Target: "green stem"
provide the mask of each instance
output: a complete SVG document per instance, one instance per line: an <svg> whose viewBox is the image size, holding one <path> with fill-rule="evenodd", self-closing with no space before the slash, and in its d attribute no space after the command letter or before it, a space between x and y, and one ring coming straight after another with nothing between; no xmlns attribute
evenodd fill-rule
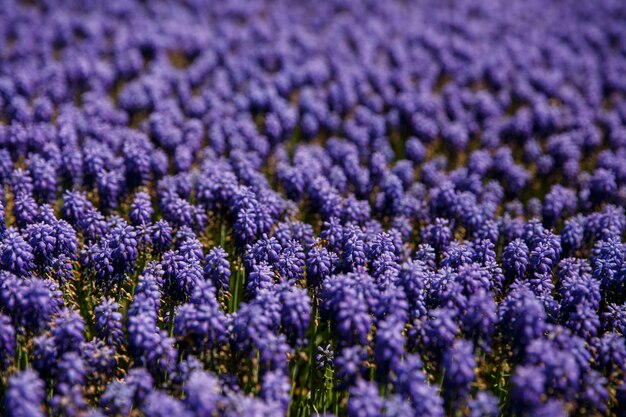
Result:
<svg viewBox="0 0 626 417"><path fill-rule="evenodd" d="M333 377L332 397L333 409L333 411L335 415L339 415L339 405L338 394L335 382L334 375Z"/></svg>
<svg viewBox="0 0 626 417"><path fill-rule="evenodd" d="M298 372L298 365L297 361L294 365L291 376L291 384L290 397L293 402L294 397L294 393L296 384L296 380ZM291 410L289 410L289 415L291 414Z"/></svg>
<svg viewBox="0 0 626 417"><path fill-rule="evenodd" d="M231 296L229 306L229 312L232 313L236 311L239 303L239 295L240 291L239 288L241 284L240 283L241 266L237 264L235 267L235 273L231 275L230 282L230 290Z"/></svg>
<svg viewBox="0 0 626 417"><path fill-rule="evenodd" d="M240 290L241 282L240 284L241 267L239 264L237 268L236 279L235 293L234 296L235 302L234 306L235 312L238 308L240 295Z"/></svg>
<svg viewBox="0 0 626 417"><path fill-rule="evenodd" d="M220 248L221 246L223 250L224 249L225 241L226 230L226 226L224 222L221 222L220 231Z"/></svg>
<svg viewBox="0 0 626 417"><path fill-rule="evenodd" d="M168 335L171 337L173 335L174 323L174 314L175 306L173 302L172 304L169 311L169 318Z"/></svg>
<svg viewBox="0 0 626 417"><path fill-rule="evenodd" d="M16 366L19 370L23 370L28 367L29 363L28 357L28 353L27 353L24 345L20 336L17 334L15 338L16 342Z"/></svg>

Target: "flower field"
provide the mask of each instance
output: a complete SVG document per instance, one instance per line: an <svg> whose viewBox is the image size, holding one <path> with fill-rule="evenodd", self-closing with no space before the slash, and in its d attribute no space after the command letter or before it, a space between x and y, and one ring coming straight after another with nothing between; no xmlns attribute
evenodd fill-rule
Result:
<svg viewBox="0 0 626 417"><path fill-rule="evenodd" d="M11 417L67 416L194 417L491 417L626 416L626 3L622 0L323 0L137 0L0 0L0 415Z"/></svg>

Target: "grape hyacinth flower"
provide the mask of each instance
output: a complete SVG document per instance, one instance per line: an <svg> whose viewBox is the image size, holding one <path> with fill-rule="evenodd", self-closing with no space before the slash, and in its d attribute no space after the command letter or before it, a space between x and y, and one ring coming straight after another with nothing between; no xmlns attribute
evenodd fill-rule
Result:
<svg viewBox="0 0 626 417"><path fill-rule="evenodd" d="M626 408L626 40L626 2L617 0L589 2L500 1L456 2L387 0L383 2L252 0L241 2L169 1L44 1L4 1L0 23L0 412L10 416L345 416L621 416Z"/></svg>
<svg viewBox="0 0 626 417"><path fill-rule="evenodd" d="M44 416L43 403L45 397L44 384L34 371L30 369L26 369L13 375L9 380L5 396L5 409L8 416L17 417Z"/></svg>

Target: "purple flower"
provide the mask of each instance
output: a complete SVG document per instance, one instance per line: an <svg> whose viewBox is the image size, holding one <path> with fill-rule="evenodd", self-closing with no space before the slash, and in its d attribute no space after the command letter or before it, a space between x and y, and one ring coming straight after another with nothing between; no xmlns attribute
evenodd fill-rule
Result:
<svg viewBox="0 0 626 417"><path fill-rule="evenodd" d="M14 209L15 223L18 228L22 229L36 220L37 216L38 208L37 204L30 194L17 194L15 198L14 205Z"/></svg>
<svg viewBox="0 0 626 417"><path fill-rule="evenodd" d="M257 211L253 208L243 208L237 212L235 221L233 225L233 229L235 233L236 240L240 246L244 246L253 242L257 235L258 230L256 222L257 216Z"/></svg>
<svg viewBox="0 0 626 417"><path fill-rule="evenodd" d="M304 275L305 257L304 252L300 244L296 241L291 240L286 246L284 246L276 263L274 265L276 270L284 281L303 279Z"/></svg>
<svg viewBox="0 0 626 417"><path fill-rule="evenodd" d="M307 253L305 262L306 270L307 286L315 288L319 288L327 277L329 277L335 270L337 262L337 256L326 248L321 246L321 242L318 241Z"/></svg>
<svg viewBox="0 0 626 417"><path fill-rule="evenodd" d="M407 395L412 404L415 415L431 417L440 417L444 416L444 407L442 398L437 394L437 389L420 380L417 380L412 382L408 388Z"/></svg>
<svg viewBox="0 0 626 417"><path fill-rule="evenodd" d="M122 341L123 336L122 321L122 313L118 312L119 306L113 299L107 298L102 300L101 304L95 307L95 326L98 336L112 346L118 346Z"/></svg>
<svg viewBox="0 0 626 417"><path fill-rule="evenodd" d="M337 378L340 382L339 387L343 388L348 387L353 385L355 380L359 377L365 377L366 373L368 369L366 365L367 359L367 351L362 346L358 346L343 347L335 359Z"/></svg>
<svg viewBox="0 0 626 417"><path fill-rule="evenodd" d="M228 260L228 255L224 249L218 246L209 251L205 258L204 277L206 280L210 280L218 291L224 293L229 291L231 271L230 268L230 264Z"/></svg>
<svg viewBox="0 0 626 417"><path fill-rule="evenodd" d="M565 224L561 233L561 245L563 248L564 255L571 255L583 245L584 233L584 218L580 215L570 218L565 221Z"/></svg>
<svg viewBox="0 0 626 417"><path fill-rule="evenodd" d="M200 281L194 289L191 295L189 302L179 307L176 313L174 324L174 334L179 337L190 338L192 342L191 347L194 350L217 347L226 340L226 329L227 323L226 318L220 309L215 293L214 289L209 281Z"/></svg>
<svg viewBox="0 0 626 417"><path fill-rule="evenodd" d="M132 368L128 373L124 382L120 381L115 381L109 384L101 397L100 403L107 415L124 414L130 413L132 406L141 407L145 399L153 391L153 380L150 374L143 368Z"/></svg>
<svg viewBox="0 0 626 417"><path fill-rule="evenodd" d="M332 366L334 361L334 353L330 344L325 347L319 346L316 347L318 352L315 357L316 362L319 369L321 369Z"/></svg>
<svg viewBox="0 0 626 417"><path fill-rule="evenodd" d="M130 207L129 217L132 224L136 226L143 224L147 224L151 223L151 219L153 214L153 210L150 195L145 192L139 192L135 194L133 202Z"/></svg>
<svg viewBox="0 0 626 417"><path fill-rule="evenodd" d="M429 144L435 139L438 134L438 128L436 123L431 119L425 115L421 113L415 113L411 119L411 126L413 131L418 139L425 143Z"/></svg>
<svg viewBox="0 0 626 417"><path fill-rule="evenodd" d="M388 380L390 371L397 368L400 361L404 353L405 340L403 335L404 323L396 320L395 317L391 316L377 323L377 326L374 347L374 358L376 365L377 378L381 381Z"/></svg>
<svg viewBox="0 0 626 417"><path fill-rule="evenodd" d="M373 283L369 275L348 274L340 275L326 281L319 295L321 301L320 310L322 317L330 319L332 327L336 330L338 339L343 343L350 345L354 342L365 344L373 322L369 312L369 305L374 303L370 293Z"/></svg>
<svg viewBox="0 0 626 417"><path fill-rule="evenodd" d="M600 291L600 283L591 276L591 269L587 262L572 258L567 258L559 263L559 279L560 287L559 292L561 296L560 315L562 321L571 329L583 336L588 338L596 335L600 325L600 321L597 312L601 298Z"/></svg>
<svg viewBox="0 0 626 417"><path fill-rule="evenodd" d="M495 325L497 318L497 307L492 295L488 292L480 289L473 295L468 298L466 309L461 314L460 320L461 324L461 329L465 337L477 343L483 350L489 351L491 345L492 337L495 332Z"/></svg>
<svg viewBox="0 0 626 417"><path fill-rule="evenodd" d="M203 254L202 245L192 230L186 227L181 227L178 232L176 238L176 246L178 251L186 261L201 262L203 259Z"/></svg>
<svg viewBox="0 0 626 417"><path fill-rule="evenodd" d="M287 285L283 285L279 293L279 298L282 306L281 311L281 324L291 344L301 346L306 344L306 334L309 327L309 323L311 319L311 300L306 291L303 289Z"/></svg>
<svg viewBox="0 0 626 417"><path fill-rule="evenodd" d="M498 399L494 395L489 392L485 391L479 391L474 398L469 401L469 408L471 417L497 417L500 413Z"/></svg>
<svg viewBox="0 0 626 417"><path fill-rule="evenodd" d="M45 397L44 384L35 372L27 368L26 370L15 373L9 378L4 403L6 412L9 417L33 417L44 416L43 403Z"/></svg>
<svg viewBox="0 0 626 417"><path fill-rule="evenodd" d="M11 174L11 183L15 196L27 195L31 196L33 191L33 182L28 172L20 168L16 168Z"/></svg>
<svg viewBox="0 0 626 417"><path fill-rule="evenodd" d="M509 341L514 352L523 352L526 346L533 340L541 336L545 330L546 324L546 316L544 308L540 302L527 287L520 285L512 290L499 306L498 313L498 323L506 339Z"/></svg>
<svg viewBox="0 0 626 417"><path fill-rule="evenodd" d="M605 202L610 202L613 200L617 187L616 181L613 172L602 168L597 168L589 181L590 199L596 203Z"/></svg>
<svg viewBox="0 0 626 417"><path fill-rule="evenodd" d="M460 123L456 123L445 123L441 131L444 143L452 149L456 151L463 151L466 147L469 140L468 133L464 127Z"/></svg>
<svg viewBox="0 0 626 417"><path fill-rule="evenodd" d="M601 412L605 412L607 408L607 401L609 397L609 393L607 388L608 382L606 378L596 371L589 371L583 378L583 391L580 393L579 406L584 408Z"/></svg>
<svg viewBox="0 0 626 417"><path fill-rule="evenodd" d="M0 186L0 331L0 357L6 413L18 415L168 415L273 416L331 409L337 415L415 416L471 416L618 415L626 402L625 368L626 296L626 103L623 6L619 1L571 4L566 14L559 5L533 0L505 8L492 2L452 5L447 2L321 2L302 5L267 1L212 3L190 0L185 2L115 2L91 9L76 1L61 10L9 1L0 23ZM317 354L319 367L304 376L302 364ZM488 393L497 378L498 401Z"/></svg>
<svg viewBox="0 0 626 417"><path fill-rule="evenodd" d="M273 236L276 238L283 247L287 247L291 241L295 240L304 248L308 250L314 243L313 230L311 225L297 221L289 221L278 224Z"/></svg>
<svg viewBox="0 0 626 417"><path fill-rule="evenodd" d="M444 353L442 362L444 389L445 394L449 401L454 402L458 401L466 397L470 391L470 385L476 378L474 371L476 364L474 356L472 343L461 339L455 341L449 349Z"/></svg>
<svg viewBox="0 0 626 417"><path fill-rule="evenodd" d="M75 351L80 348L80 344L85 340L85 323L82 317L77 312L67 309L63 309L55 318L51 332L54 339L55 345L59 351L59 354Z"/></svg>
<svg viewBox="0 0 626 417"><path fill-rule="evenodd" d="M193 355L188 355L186 358L182 359L177 363L175 373L171 376L171 380L173 384L179 385L183 385L194 371L200 371L202 368L202 362Z"/></svg>
<svg viewBox="0 0 626 417"><path fill-rule="evenodd" d="M281 319L280 312L281 307L277 295L266 290L261 290L253 300L249 303L245 303L241 305L232 319L231 339L236 349L241 351L245 351L252 354L252 349L259 346L263 339L273 334L279 328Z"/></svg>
<svg viewBox="0 0 626 417"><path fill-rule="evenodd" d="M50 401L51 410L55 413L71 416L79 416L86 412L88 407L85 401L83 391L79 385L75 385L59 384L56 392Z"/></svg>
<svg viewBox="0 0 626 417"><path fill-rule="evenodd" d="M136 233L132 226L121 225L114 228L113 229L108 239L108 246L111 252L111 258L114 274L119 275L133 272L135 261L138 255L137 245L138 245Z"/></svg>
<svg viewBox="0 0 626 417"><path fill-rule="evenodd" d="M397 395L393 395L385 398L384 403L385 416L392 417L408 417L414 415L413 409L408 401L406 401L401 397Z"/></svg>
<svg viewBox="0 0 626 417"><path fill-rule="evenodd" d="M437 253L441 253L448 245L452 237L450 228L449 227L449 223L446 219L437 218L434 223L427 226L422 232L422 236L423 242L433 247Z"/></svg>
<svg viewBox="0 0 626 417"><path fill-rule="evenodd" d="M246 248L246 252L244 255L244 263L248 272L252 268L254 264L259 264L264 262L270 265L276 264L280 258L280 254L283 249L281 245L275 237L268 238L265 234L261 239L257 240L254 244Z"/></svg>
<svg viewBox="0 0 626 417"><path fill-rule="evenodd" d="M541 417L555 416L556 417L563 417L567 416L567 412L564 409L564 405L561 401L555 400L548 400L546 403L538 407L532 411L533 415Z"/></svg>
<svg viewBox="0 0 626 417"><path fill-rule="evenodd" d="M340 256L340 261L341 269L346 272L356 271L364 266L367 260L366 256L364 238L362 231L358 226L348 226L344 231L341 246L342 244L342 252Z"/></svg>
<svg viewBox="0 0 626 417"><path fill-rule="evenodd" d="M343 237L343 226L338 218L333 217L328 220L324 222L322 230L320 234L320 238L327 242L329 251L335 252L339 252L341 250Z"/></svg>
<svg viewBox="0 0 626 417"><path fill-rule="evenodd" d="M347 415L350 417L373 417L382 415L383 399L379 397L377 388L375 384L371 382L367 382L362 380L358 380L355 386L350 389L350 396L347 408Z"/></svg>
<svg viewBox="0 0 626 417"><path fill-rule="evenodd" d="M474 253L469 245L460 244L453 242L443 251L443 257L440 263L440 266L446 268L450 268L454 270L458 270L462 266L472 263L474 257Z"/></svg>
<svg viewBox="0 0 626 417"><path fill-rule="evenodd" d="M42 268L51 264L53 259L57 241L54 228L52 226L45 223L36 223L28 226L25 231L27 238L26 240L32 249L35 264Z"/></svg>
<svg viewBox="0 0 626 417"><path fill-rule="evenodd" d="M15 354L15 330L11 323L11 320L5 314L0 314L0 369L4 370L13 362Z"/></svg>
<svg viewBox="0 0 626 417"><path fill-rule="evenodd" d="M443 308L430 311L428 317L424 322L420 324L421 330L422 342L429 353L436 357L440 357L444 348L451 345L459 331L458 327L454 320L453 312L447 309Z"/></svg>
<svg viewBox="0 0 626 417"><path fill-rule="evenodd" d="M409 396L414 385L420 382L426 382L426 378L427 376L424 370L424 366L418 354L413 353L405 355L404 360L397 362L393 370L395 375L392 381L395 391L403 395Z"/></svg>
<svg viewBox="0 0 626 417"><path fill-rule="evenodd" d="M574 191L556 184L545 197L542 214L543 214L544 223L548 225L553 225L563 216L571 215L575 210L577 203L576 195Z"/></svg>
<svg viewBox="0 0 626 417"><path fill-rule="evenodd" d="M164 287L167 295L176 301L183 301L188 299L198 282L203 281L203 273L201 265L197 260L193 259L186 260L179 252L168 251L163 257L162 265L164 273L163 277L164 281Z"/></svg>
<svg viewBox="0 0 626 417"><path fill-rule="evenodd" d="M96 174L96 180L101 209L106 210L116 209L123 194L124 178L120 171L116 170L108 170L104 169Z"/></svg>
<svg viewBox="0 0 626 417"><path fill-rule="evenodd" d="M31 155L29 158L27 163L30 174L33 180L33 192L37 199L41 201L48 202L52 201L56 196L57 185L57 176L56 169L52 161L47 161L38 155Z"/></svg>
<svg viewBox="0 0 626 417"><path fill-rule="evenodd" d="M425 287L426 283L430 278L430 270L422 261L409 261L403 264L398 275L399 284L403 289L407 297L409 308L411 318L419 318L426 314L426 294Z"/></svg>
<svg viewBox="0 0 626 417"><path fill-rule="evenodd" d="M622 334L626 334L626 306L622 306L613 304L607 305L606 312L602 316L602 323L607 330L615 329Z"/></svg>
<svg viewBox="0 0 626 417"><path fill-rule="evenodd" d="M192 414L185 409L184 404L178 400L161 391L154 391L146 397L143 412L146 417L166 417L173 416L188 417Z"/></svg>
<svg viewBox="0 0 626 417"><path fill-rule="evenodd" d="M259 395L262 399L269 403L276 403L282 412L287 412L290 400L290 396L291 384L288 376L281 371L272 371L266 373L263 377L261 388Z"/></svg>
<svg viewBox="0 0 626 417"><path fill-rule="evenodd" d="M167 222L163 220L159 220L152 225L150 229L150 240L155 251L159 254L163 253L169 249L172 241L172 229Z"/></svg>
<svg viewBox="0 0 626 417"><path fill-rule="evenodd" d="M102 237L106 235L109 231L109 227L106 222L104 216L100 212L95 209L92 209L87 212L83 221L80 226L81 229L86 242L90 243L100 241Z"/></svg>
<svg viewBox="0 0 626 417"><path fill-rule="evenodd" d="M0 239L5 237L6 232L6 212L4 204L1 200L0 198Z"/></svg>
<svg viewBox="0 0 626 417"><path fill-rule="evenodd" d="M551 248L546 244L540 243L530 252L529 263L532 276L528 279L533 290L537 295L541 295L549 293L553 290L554 286L552 282L552 270L555 265L550 253L551 253Z"/></svg>
<svg viewBox="0 0 626 417"><path fill-rule="evenodd" d="M541 399L545 391L545 375L538 366L517 366L511 378L511 405L514 411L523 415L527 412L531 412L538 408L541 404Z"/></svg>
<svg viewBox="0 0 626 417"><path fill-rule="evenodd" d="M52 378L56 371L57 365L57 349L53 338L49 334L44 334L33 339L33 366L42 377L47 378Z"/></svg>
<svg viewBox="0 0 626 417"><path fill-rule="evenodd" d="M614 373L622 373L626 372L626 347L624 344L624 337L615 333L608 333L596 342L596 352L598 368L604 371L610 379Z"/></svg>
<svg viewBox="0 0 626 417"><path fill-rule="evenodd" d="M506 246L502 256L502 263L503 269L508 279L513 280L524 277L529 263L529 250L526 244L520 239L515 239Z"/></svg>
<svg viewBox="0 0 626 417"><path fill-rule="evenodd" d="M220 381L214 375L200 370L196 370L191 373L185 384L185 397L184 401L187 408L193 412L197 416L204 416L213 414L218 409L221 398L221 390Z"/></svg>
<svg viewBox="0 0 626 417"><path fill-rule="evenodd" d="M281 334L276 337L273 333L256 340L259 353L260 371L263 372L275 370L279 370L285 373L287 372L286 359L293 353L288 344L285 336Z"/></svg>
<svg viewBox="0 0 626 417"><path fill-rule="evenodd" d="M144 366L156 375L173 370L176 359L177 352L174 346L174 340L167 336L166 332L158 330L151 317L144 313L136 316L130 317L128 322L129 344L130 351L136 363Z"/></svg>
<svg viewBox="0 0 626 417"><path fill-rule="evenodd" d="M58 288L57 284L50 280L43 280L36 278L32 278L18 288L18 304L15 312L21 326L24 326L26 330L35 332L46 327L52 316L60 311L63 305L63 294Z"/></svg>
<svg viewBox="0 0 626 417"><path fill-rule="evenodd" d="M246 282L246 291L253 299L259 291L271 289L275 284L275 275L273 270L266 262L262 262L259 264L252 265L252 269L249 273Z"/></svg>
<svg viewBox="0 0 626 417"><path fill-rule="evenodd" d="M117 362L115 356L115 352L114 348L107 346L101 339L94 339L91 341L82 343L80 348L81 350L81 356L84 362L87 375L98 377L102 375L110 375L114 373L116 368Z"/></svg>
<svg viewBox="0 0 626 417"><path fill-rule="evenodd" d="M436 264L436 256L434 248L428 244L419 244L416 251L415 256L415 260L423 262L426 266L431 272L435 270Z"/></svg>
<svg viewBox="0 0 626 417"><path fill-rule="evenodd" d="M5 270L20 275L27 275L30 270L34 267L34 257L32 248L20 235L16 230L8 229L6 234L0 243L0 265Z"/></svg>
<svg viewBox="0 0 626 417"><path fill-rule="evenodd" d="M82 386L85 382L85 370L83 360L77 352L72 352L68 351L61 356L58 362L58 368L57 383L62 385L73 386Z"/></svg>
<svg viewBox="0 0 626 417"><path fill-rule="evenodd" d="M414 137L407 138L405 145L405 154L407 158L417 164L421 163L425 160L426 152L424 146L420 141L420 140Z"/></svg>
<svg viewBox="0 0 626 417"><path fill-rule="evenodd" d="M55 253L58 257L64 256L71 260L77 260L78 246L78 240L75 229L70 224L63 220L55 220L52 223L55 229L56 240Z"/></svg>
<svg viewBox="0 0 626 417"><path fill-rule="evenodd" d="M601 284L601 289L604 297L613 302L620 302L624 301L623 290L626 285L624 270L623 266L626 259L626 246L620 242L618 238L611 238L608 240L599 242L594 246L591 258L592 273L595 278L600 280Z"/></svg>

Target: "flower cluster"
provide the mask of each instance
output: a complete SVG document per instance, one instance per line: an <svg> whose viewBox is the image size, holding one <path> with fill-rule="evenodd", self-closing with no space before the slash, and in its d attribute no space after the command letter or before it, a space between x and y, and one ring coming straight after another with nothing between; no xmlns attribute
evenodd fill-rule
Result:
<svg viewBox="0 0 626 417"><path fill-rule="evenodd" d="M578 1L502 0L459 1L341 0L156 1L6 0L0 14L0 414L11 417L60 416L232 417L259 416L436 417L621 416L626 408L626 8L623 0Z"/></svg>

